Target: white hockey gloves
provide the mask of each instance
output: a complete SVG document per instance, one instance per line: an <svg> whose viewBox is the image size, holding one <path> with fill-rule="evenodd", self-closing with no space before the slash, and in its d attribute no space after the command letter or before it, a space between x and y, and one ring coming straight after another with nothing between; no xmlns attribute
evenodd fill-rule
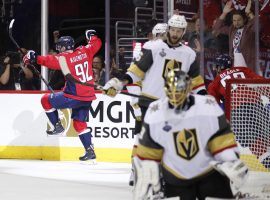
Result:
<svg viewBox="0 0 270 200"><path fill-rule="evenodd" d="M237 195L237 193L239 193L241 188L247 179L249 174L247 166L240 160L235 160L237 161L225 162L221 162L213 161L210 163L217 171L226 176L230 179L231 190L232 190L233 195Z"/></svg>
<svg viewBox="0 0 270 200"><path fill-rule="evenodd" d="M111 79L107 82L103 88L103 92L107 95L113 97L122 90L124 85L120 80L116 78L113 78Z"/></svg>
<svg viewBox="0 0 270 200"><path fill-rule="evenodd" d="M141 160L137 157L133 157L136 178L135 176L135 184L133 194L133 200L151 200L156 199L156 197L159 193L161 188L160 181L159 165L157 162L148 160Z"/></svg>

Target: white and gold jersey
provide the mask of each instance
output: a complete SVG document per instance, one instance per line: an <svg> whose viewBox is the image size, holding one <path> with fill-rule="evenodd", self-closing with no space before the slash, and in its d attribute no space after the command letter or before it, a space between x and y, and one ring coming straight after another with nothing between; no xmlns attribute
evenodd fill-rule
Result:
<svg viewBox="0 0 270 200"><path fill-rule="evenodd" d="M143 80L142 85L142 95L149 97L152 99L157 99L165 97L164 86L164 78L170 69L179 68L183 71L188 73L188 75L192 78L193 90L199 91L200 90L205 89L204 82L203 78L200 75L200 69L198 64L196 61L196 54L190 47L180 44L176 47L170 47L167 43L160 39L145 43L141 52L134 62L128 69L128 75L133 79L133 83L139 80Z"/></svg>
<svg viewBox="0 0 270 200"><path fill-rule="evenodd" d="M171 108L167 98L158 100L150 104L144 119L144 125L140 135L139 144L137 150L137 154L141 159L161 161L164 179L173 185L178 181L190 181L210 172L213 168L208 163L213 160L213 156L227 149L233 148L237 148L237 144L234 136L222 110L212 96L192 95L188 96L189 100L184 109L180 111Z"/></svg>

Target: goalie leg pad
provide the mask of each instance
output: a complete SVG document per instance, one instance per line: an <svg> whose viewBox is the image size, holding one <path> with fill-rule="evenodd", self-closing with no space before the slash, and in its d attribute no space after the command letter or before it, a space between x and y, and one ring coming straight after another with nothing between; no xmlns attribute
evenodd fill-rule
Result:
<svg viewBox="0 0 270 200"><path fill-rule="evenodd" d="M158 194L161 188L160 181L159 165L156 161L146 160L142 160L137 157L134 157L133 160L135 171L135 185L133 193L133 200L144 200L153 198L154 195Z"/></svg>

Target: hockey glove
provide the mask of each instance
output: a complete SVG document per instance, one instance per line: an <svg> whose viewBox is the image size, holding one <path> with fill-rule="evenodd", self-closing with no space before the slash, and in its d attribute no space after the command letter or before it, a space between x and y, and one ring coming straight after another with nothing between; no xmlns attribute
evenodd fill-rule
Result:
<svg viewBox="0 0 270 200"><path fill-rule="evenodd" d="M91 40L91 37L95 35L96 35L96 31L92 29L88 30L86 30L85 33L87 41Z"/></svg>
<svg viewBox="0 0 270 200"><path fill-rule="evenodd" d="M211 165L219 172L223 175L227 176L230 180L230 184L233 195L237 195L237 193L239 193L241 188L247 179L249 174L247 166L240 160L237 160L235 161L220 162L214 161L210 162Z"/></svg>
<svg viewBox="0 0 270 200"><path fill-rule="evenodd" d="M103 88L103 92L107 95L112 97L116 96L116 94L122 90L124 85L123 84L120 80L116 78L113 78L111 79L107 82Z"/></svg>
<svg viewBox="0 0 270 200"><path fill-rule="evenodd" d="M135 171L135 184L133 194L133 200L139 200L156 199L153 197L157 197L159 195L161 187L160 180L159 165L156 161L148 160L141 160L137 157L134 157L133 159Z"/></svg>
<svg viewBox="0 0 270 200"><path fill-rule="evenodd" d="M29 50L23 58L23 62L25 65L32 64L36 64L37 55L35 51L31 50Z"/></svg>

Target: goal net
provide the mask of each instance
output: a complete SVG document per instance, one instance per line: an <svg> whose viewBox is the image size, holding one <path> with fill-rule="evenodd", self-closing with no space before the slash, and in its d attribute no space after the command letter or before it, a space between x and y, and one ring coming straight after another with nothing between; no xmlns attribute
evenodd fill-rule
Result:
<svg viewBox="0 0 270 200"><path fill-rule="evenodd" d="M236 139L240 148L240 154L241 158L247 165L251 171L270 172L270 80L248 79L233 79L226 82L225 112L227 118L230 122L233 130L236 136Z"/></svg>
<svg viewBox="0 0 270 200"><path fill-rule="evenodd" d="M247 165L250 171L250 175L246 183L242 189L242 193L248 194L251 198L246 199L270 199L270 131L270 80L248 79L231 79L226 82L225 111L226 117L230 121L233 132L234 131L238 145L240 149L240 157Z"/></svg>

